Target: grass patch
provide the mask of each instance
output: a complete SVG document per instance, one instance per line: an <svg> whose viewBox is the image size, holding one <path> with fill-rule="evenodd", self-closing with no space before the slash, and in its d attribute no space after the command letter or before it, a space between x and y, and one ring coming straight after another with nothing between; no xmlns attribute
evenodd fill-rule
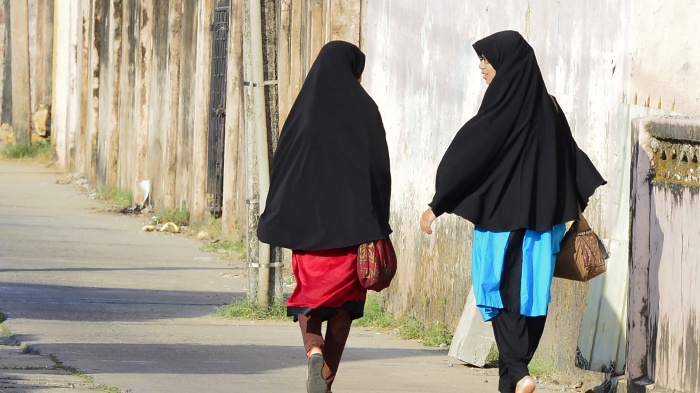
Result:
<svg viewBox="0 0 700 393"><path fill-rule="evenodd" d="M215 252L221 254L223 259L236 260L246 260L246 246L244 240L239 240L237 241L227 241L219 242L221 241L212 242L204 244L201 248L202 251L211 252Z"/></svg>
<svg viewBox="0 0 700 393"><path fill-rule="evenodd" d="M156 217L156 222L153 224L157 224L171 222L179 226L185 226L189 224L190 215L189 211L186 206L182 206L174 209L166 209L158 215Z"/></svg>
<svg viewBox="0 0 700 393"><path fill-rule="evenodd" d="M416 340L425 346L436 347L443 345L449 345L452 339L453 334L443 323L437 322L425 324L413 318L406 317L397 319L385 311L384 302L383 298L378 295L369 295L367 299L363 318L357 319L352 323L356 326L386 329L394 329L399 337L405 339Z"/></svg>
<svg viewBox="0 0 700 393"><path fill-rule="evenodd" d="M485 364L489 366L493 366L498 367L499 352L498 351L497 346L494 342L491 347L487 356L485 360Z"/></svg>
<svg viewBox="0 0 700 393"><path fill-rule="evenodd" d="M107 205L106 211L121 211L131 207L133 199L133 195L131 191L122 190L113 185L109 185L98 190L97 195L97 199L104 201Z"/></svg>
<svg viewBox="0 0 700 393"><path fill-rule="evenodd" d="M0 312L0 337L7 337L11 336L11 332L8 327L3 324L7 319L4 313Z"/></svg>
<svg viewBox="0 0 700 393"><path fill-rule="evenodd" d="M13 143L6 144L0 153L4 158L13 159L36 159L44 161L47 160L51 160L51 143L48 141L41 141L33 143L23 143L19 144Z"/></svg>
<svg viewBox="0 0 700 393"><path fill-rule="evenodd" d="M544 379L542 380L551 379L555 374L555 366L553 361L547 361L543 359L535 357L531 361L528 367L530 375L539 379ZM494 342L486 358L485 363L487 367L498 367L499 352L496 344Z"/></svg>
<svg viewBox="0 0 700 393"><path fill-rule="evenodd" d="M48 356L55 364L55 368L64 370L81 379L87 384L92 385L90 388L91 390L104 391L116 393L123 393L121 390L115 387L102 384L98 385L95 385L93 376L85 374L85 373L77 369L72 367L64 366L62 362L53 354L49 354ZM129 391L125 392L128 393Z"/></svg>
<svg viewBox="0 0 700 393"><path fill-rule="evenodd" d="M290 318L287 315L286 304L283 299L276 299L270 304L268 308L264 308L253 301L248 299L236 299L230 304L216 308L216 315L220 317L235 319L271 320L286 320Z"/></svg>
<svg viewBox="0 0 700 393"><path fill-rule="evenodd" d="M367 296L363 318L353 321L353 326L384 329L394 329L399 337L406 339L417 340L425 346L437 347L443 345L449 345L452 339L452 332L446 328L444 324L437 322L426 325L412 318L403 318L397 319L385 311L383 298L378 295ZM251 300L242 299L216 309L216 316L234 319L275 320L285 320L289 319L286 313L286 306L283 300L279 299L274 301L268 309L264 309Z"/></svg>
<svg viewBox="0 0 700 393"><path fill-rule="evenodd" d="M555 374L555 366L553 361L536 357L532 359L532 360L528 366L528 369L531 375L539 379L551 379Z"/></svg>
<svg viewBox="0 0 700 393"><path fill-rule="evenodd" d="M221 255L222 259L235 260L246 260L247 256L247 251L246 242L244 236L240 235L233 239L225 236L222 226L222 220L219 218L209 220L204 224L190 230L190 235L202 240L208 240L199 249L206 252L215 252Z"/></svg>

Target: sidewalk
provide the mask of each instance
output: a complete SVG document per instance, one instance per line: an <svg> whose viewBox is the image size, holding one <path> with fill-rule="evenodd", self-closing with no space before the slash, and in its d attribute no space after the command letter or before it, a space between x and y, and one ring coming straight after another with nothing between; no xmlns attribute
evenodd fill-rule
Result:
<svg viewBox="0 0 700 393"><path fill-rule="evenodd" d="M143 218L95 212L99 204L78 193L71 185L56 183L66 175L36 164L0 161L0 309L13 336L0 341L0 392L54 392L85 391L100 385L134 393L179 392L305 392L306 362L297 325L290 321L236 321L213 317L214 308L246 293L245 263L219 259L216 254L199 251L199 243L184 236L142 231ZM497 370L472 368L448 356L446 350L427 348L380 331L353 328L333 391L337 393L383 392L451 392L492 393L497 391ZM538 391L580 391L559 386L542 386ZM68 370L78 370L90 378L74 376ZM24 354L22 344L32 353Z"/></svg>

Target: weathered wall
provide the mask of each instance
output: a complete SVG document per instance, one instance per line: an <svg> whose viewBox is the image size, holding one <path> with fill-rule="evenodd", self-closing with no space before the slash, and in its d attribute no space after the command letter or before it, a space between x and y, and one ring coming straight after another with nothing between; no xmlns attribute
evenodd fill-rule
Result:
<svg viewBox="0 0 700 393"><path fill-rule="evenodd" d="M278 36L279 118L279 127L282 127L306 75L322 46L332 40L344 40L360 46L361 33L360 29L362 18L362 0L281 0L278 9Z"/></svg>
<svg viewBox="0 0 700 393"><path fill-rule="evenodd" d="M7 55L9 52L9 38L11 30L9 16L9 1L4 0L0 0L0 124L11 122L11 66L11 61L8 61Z"/></svg>
<svg viewBox="0 0 700 393"><path fill-rule="evenodd" d="M697 262L700 254L695 246L700 240L697 222L700 211L698 196L700 189L700 166L697 161L700 154L700 122L696 119L655 118L640 118L634 122L635 140L633 176L632 231L629 306L628 379L635 391L644 391L643 385L653 383L664 391L687 393L700 391L700 268Z"/></svg>
<svg viewBox="0 0 700 393"><path fill-rule="evenodd" d="M52 49L53 43L53 19L54 7L53 0L28 0L29 12L29 39L30 61L31 105L31 111L33 115L38 107L50 104L51 100L52 61L53 53Z"/></svg>
<svg viewBox="0 0 700 393"><path fill-rule="evenodd" d="M178 111L179 115L176 156L178 173L175 191L177 196L176 205L190 206L194 195L192 186L194 173L192 161L193 151L193 143L195 131L194 124L194 113L191 109L194 104L194 97L191 93L194 89L197 78L195 74L196 56L186 55L180 57L180 75ZM184 1L181 25L181 53L188 54L197 53L197 29L198 15L196 2Z"/></svg>
<svg viewBox="0 0 700 393"><path fill-rule="evenodd" d="M11 41L10 46L10 59L12 70L12 123L15 143L28 144L30 141L30 134L31 130L30 126L31 106L30 99L31 95L30 78L30 70L28 24L28 5L27 0L21 0L17 1L13 1L10 6L10 15L12 32L10 36Z"/></svg>
<svg viewBox="0 0 700 393"><path fill-rule="evenodd" d="M629 62L629 93L632 100L636 94L639 105L647 101L651 107L683 113L700 114L700 43L697 38L700 34L700 25L693 22L700 18L700 3L681 1L661 2L653 0L636 0L632 2L631 25L628 44Z"/></svg>
<svg viewBox="0 0 700 393"><path fill-rule="evenodd" d="M56 7L54 98L57 131L54 139L58 165L69 170L83 173L99 186L113 185L134 192L134 202L140 204L144 197L140 184L143 180L150 180L149 201L158 210L182 205L195 212L194 218L201 220L204 212L204 188L197 186L205 179L206 173L199 174L206 166L206 145L201 144L202 137L206 138L207 123L211 35L209 25L214 2L210 0L192 1L173 0L159 2L157 8L152 1L95 0L70 2L70 7ZM182 68L186 73L182 79Z"/></svg>
<svg viewBox="0 0 700 393"><path fill-rule="evenodd" d="M426 321L442 321L454 328L461 312L471 281L471 224L452 215L439 218L432 236L421 234L418 224L419 216L433 197L435 172L438 163L457 130L476 112L485 88L480 76L477 57L471 46L477 40L494 32L507 29L520 31L535 49L549 92L557 97L569 119L575 138L604 175L609 178L615 150L623 147L608 142L615 140L617 109L627 85L626 43L629 9L627 1L594 0L563 4L554 1L536 2L465 2L445 1L440 8L427 1L400 1L368 2L364 11L363 49L367 55L367 65L363 78L364 84L379 106L387 130L392 166L392 224L401 263L395 284L386 295L390 309L399 314L414 315ZM553 362L572 368L581 316L585 303L586 285L555 280L547 330L539 353ZM594 197L587 216L604 238L608 230L601 224L608 213L608 192L604 187Z"/></svg>

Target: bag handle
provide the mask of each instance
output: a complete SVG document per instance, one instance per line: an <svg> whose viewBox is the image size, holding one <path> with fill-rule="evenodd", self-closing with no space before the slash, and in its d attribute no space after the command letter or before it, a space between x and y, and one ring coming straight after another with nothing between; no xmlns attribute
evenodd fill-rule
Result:
<svg viewBox="0 0 700 393"><path fill-rule="evenodd" d="M592 230L589 224L583 215L581 210L580 205L577 204L579 217L578 218L572 225L576 226L575 227L576 232L580 232L579 233Z"/></svg>

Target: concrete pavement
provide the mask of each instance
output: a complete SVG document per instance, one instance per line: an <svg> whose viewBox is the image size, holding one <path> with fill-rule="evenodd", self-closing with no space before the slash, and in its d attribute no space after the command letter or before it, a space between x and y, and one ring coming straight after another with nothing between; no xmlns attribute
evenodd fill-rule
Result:
<svg viewBox="0 0 700 393"><path fill-rule="evenodd" d="M214 308L246 293L245 262L220 259L216 254L199 251L200 243L183 235L143 232L143 218L96 212L100 205L66 184L56 184L66 174L34 163L0 161L0 312L5 313L12 336L0 343L0 392L48 392L85 391L100 385L134 393L176 392L305 392L306 362L297 325L292 322L230 320L213 317ZM497 370L471 368L446 355L448 351L423 347L416 342L398 339L387 332L353 328L333 391L337 393L382 392L457 392L488 393L497 392ZM581 391L557 385L543 386L539 391ZM65 369L76 369L93 379L77 377ZM31 353L23 353L22 343Z"/></svg>

